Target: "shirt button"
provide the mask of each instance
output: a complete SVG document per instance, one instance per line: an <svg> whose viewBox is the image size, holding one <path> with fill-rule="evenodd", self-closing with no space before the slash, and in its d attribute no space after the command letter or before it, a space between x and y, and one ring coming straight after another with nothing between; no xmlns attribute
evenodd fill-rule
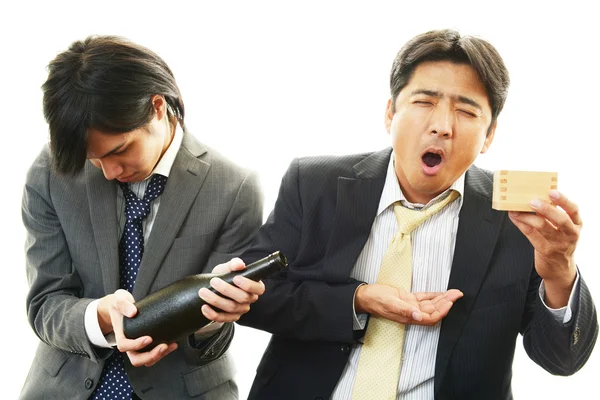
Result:
<svg viewBox="0 0 600 400"><path fill-rule="evenodd" d="M342 353L345 354L349 354L350 352L350 346L348 345L342 345L341 348Z"/></svg>
<svg viewBox="0 0 600 400"><path fill-rule="evenodd" d="M84 384L86 389L91 389L93 387L94 381L92 379L88 378L86 380L85 378Z"/></svg>

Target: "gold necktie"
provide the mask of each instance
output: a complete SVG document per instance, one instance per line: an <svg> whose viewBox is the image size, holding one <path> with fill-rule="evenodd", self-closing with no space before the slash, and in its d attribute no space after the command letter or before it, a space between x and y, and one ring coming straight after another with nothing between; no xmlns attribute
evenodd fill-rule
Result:
<svg viewBox="0 0 600 400"><path fill-rule="evenodd" d="M375 399L380 400L396 400L397 394L405 330L405 325L375 315L371 315L360 354L354 383L352 399L357 400ZM388 247L383 259L376 283L396 287L410 292L412 276L412 255L411 232L428 218L458 197L458 192L452 190L445 199L422 211L413 210L403 207L398 201L393 205L398 225L398 231Z"/></svg>

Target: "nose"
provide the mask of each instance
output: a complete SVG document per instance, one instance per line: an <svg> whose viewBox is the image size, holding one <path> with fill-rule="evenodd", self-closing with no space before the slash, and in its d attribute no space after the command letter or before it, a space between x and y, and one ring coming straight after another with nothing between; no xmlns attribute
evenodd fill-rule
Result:
<svg viewBox="0 0 600 400"><path fill-rule="evenodd" d="M438 104L435 108L432 115L431 120L430 129L430 133L447 138L452 137L453 133L454 114L451 109L447 106L443 104Z"/></svg>
<svg viewBox="0 0 600 400"><path fill-rule="evenodd" d="M123 169L120 164L113 161L107 160L98 160L99 165L102 170L104 175L107 180L112 180L119 176L123 173Z"/></svg>

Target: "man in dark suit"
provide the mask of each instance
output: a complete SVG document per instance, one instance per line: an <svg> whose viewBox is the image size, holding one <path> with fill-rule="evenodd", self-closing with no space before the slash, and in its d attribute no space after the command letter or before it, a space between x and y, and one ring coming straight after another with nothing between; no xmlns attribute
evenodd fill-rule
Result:
<svg viewBox="0 0 600 400"><path fill-rule="evenodd" d="M517 334L523 334L525 348L531 359L553 374L569 375L581 368L589 357L598 335L597 316L590 294L573 258L582 222L576 205L563 194L552 190L548 198L563 211L540 199L531 200L534 213L502 212L491 209L492 175L472 165L478 154L489 150L510 81L502 59L490 43L449 30L427 32L412 39L399 51L391 72L391 97L387 106L385 124L392 141L392 149L351 156L301 158L294 161L283 178L275 208L242 258L247 264L277 249L289 257L290 269L266 281L266 292L238 322L274 334L258 367L250 399L511 399L511 372ZM383 270L395 272L403 263L387 263L400 242L410 237L409 286L382 277ZM399 231L408 215L417 215L428 214L413 231ZM379 356L364 362L377 347ZM382 325L396 332L382 335ZM398 253L395 259L404 260L408 252Z"/></svg>
<svg viewBox="0 0 600 400"><path fill-rule="evenodd" d="M173 75L165 62L152 51L119 37L99 36L76 42L50 62L48 78L44 85L44 113L50 129L50 146L45 146L27 174L21 213L27 230L26 257L30 290L26 299L30 323L41 341L21 394L22 399L133 399L238 399L233 366L227 351L233 335L233 323L264 290L264 285L244 278L230 286L217 279L213 286L230 299L218 299L219 313L207 305L201 311L215 323L178 342L160 344L148 352L138 352L153 339L149 337L126 339L122 332L122 316L135 316L135 301L179 279L210 270L245 249L262 221L262 196L255 176L201 143L184 130L184 105ZM216 272L228 272L232 265L222 264Z"/></svg>

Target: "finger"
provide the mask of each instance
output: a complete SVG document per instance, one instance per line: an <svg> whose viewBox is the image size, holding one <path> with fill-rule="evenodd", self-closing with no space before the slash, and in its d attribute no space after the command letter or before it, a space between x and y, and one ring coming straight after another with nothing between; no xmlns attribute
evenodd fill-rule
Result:
<svg viewBox="0 0 600 400"><path fill-rule="evenodd" d="M434 312L437 308L437 304L430 300L426 300L419 303L419 307L421 312L423 313L430 314Z"/></svg>
<svg viewBox="0 0 600 400"><path fill-rule="evenodd" d="M540 215L547 219L553 226L554 230L558 229L559 230L567 235L576 233L576 226L571 217L565 211L546 202L535 199L531 203L531 207Z"/></svg>
<svg viewBox="0 0 600 400"><path fill-rule="evenodd" d="M464 296L464 293L457 289L449 289L444 295L445 299L446 299L454 303L455 302Z"/></svg>
<svg viewBox="0 0 600 400"><path fill-rule="evenodd" d="M120 352L134 351L142 348L146 346L152 342L152 338L148 336L144 336L137 338L127 338L124 334L123 330L122 323L123 316L119 310L112 306L110 310L111 319L113 326L113 330L118 348Z"/></svg>
<svg viewBox="0 0 600 400"><path fill-rule="evenodd" d="M454 302L463 297L463 293L461 291L454 289L452 289L440 294L431 300L429 300L433 305L437 307L438 304L447 302L448 301Z"/></svg>
<svg viewBox="0 0 600 400"><path fill-rule="evenodd" d="M439 296L444 294L441 292L416 292L412 294L415 296L416 300L420 302L428 300L432 300Z"/></svg>
<svg viewBox="0 0 600 400"><path fill-rule="evenodd" d="M542 230L551 227L548 221L544 216L526 212L515 212L511 211L509 214L509 218L514 222L516 221L529 227L527 231L536 230L540 231Z"/></svg>
<svg viewBox="0 0 600 400"><path fill-rule="evenodd" d="M421 311L425 313L430 314L445 307L448 302L454 303L453 301L446 298L446 294L441 294L443 295L438 296L432 300L427 300L419 303L418 305Z"/></svg>
<svg viewBox="0 0 600 400"><path fill-rule="evenodd" d="M447 315L454 303L450 301L447 300L439 302L436 306L436 309L430 313L422 313L423 317L418 323L420 325L424 325L431 326L437 323Z"/></svg>
<svg viewBox="0 0 600 400"><path fill-rule="evenodd" d="M113 327L113 331L117 340L124 337L122 325L123 314L116 308L113 303L109 309L109 313L111 321Z"/></svg>
<svg viewBox="0 0 600 400"><path fill-rule="evenodd" d="M201 311L206 318L212 321L219 322L233 322L238 321L241 315L246 312L232 313L217 313L213 308L206 304L202 306ZM249 309L249 305L247 308Z"/></svg>
<svg viewBox="0 0 600 400"><path fill-rule="evenodd" d="M213 288L222 296L226 297L238 303L252 303L258 299L258 296L254 294L248 293L237 286L231 285L218 278L213 278L210 283Z"/></svg>
<svg viewBox="0 0 600 400"><path fill-rule="evenodd" d="M432 304L437 308L439 304L445 303L448 301L454 301L446 298L446 294L445 293L438 296L432 300L431 301Z"/></svg>
<svg viewBox="0 0 600 400"><path fill-rule="evenodd" d="M113 331L115 335L117 347L120 352L135 351L143 348L148 345L152 342L152 338L149 336L144 336L137 338L128 338L125 336L122 328L122 315L112 315L118 313L114 307L111 311L111 318L113 321ZM121 318L118 322L117 323L117 318Z"/></svg>
<svg viewBox="0 0 600 400"><path fill-rule="evenodd" d="M113 327L113 331L117 345L117 347L120 352L135 351L143 348L148 345L152 342L152 338L149 336L144 336L137 338L127 338L124 334L122 325L123 314L114 306L110 308L110 314L111 320Z"/></svg>
<svg viewBox="0 0 600 400"><path fill-rule="evenodd" d="M460 291L455 289L451 289L446 292L436 297L432 300L427 300L419 303L420 310L423 314L422 319L415 323L423 325L433 325L439 321L447 315L454 302L463 297L464 294Z"/></svg>
<svg viewBox="0 0 600 400"><path fill-rule="evenodd" d="M120 314L121 314L129 318L133 318L137 313L137 309L134 303L133 297L131 296L117 296L114 304L114 308L118 310Z"/></svg>
<svg viewBox="0 0 600 400"><path fill-rule="evenodd" d="M221 322L225 322L223 321L219 321L217 320L220 316L213 308L205 304L201 307L201 311L205 317L211 321Z"/></svg>
<svg viewBox="0 0 600 400"><path fill-rule="evenodd" d="M118 301L112 305L109 311L114 334L117 341L122 338L126 338L123 331L123 323L124 313L128 318L133 317L137 313L137 309L133 305L132 303L126 302L118 305ZM130 350L131 349L127 349L123 351ZM129 339L135 339L134 337ZM133 307L133 310L130 308Z"/></svg>
<svg viewBox="0 0 600 400"><path fill-rule="evenodd" d="M239 303L235 301L228 298L225 298L217 294L206 288L199 289L199 296L207 303L223 311L228 313L232 313L247 312L249 309L249 303L245 302ZM243 293L244 296L250 296L239 289L235 289Z"/></svg>
<svg viewBox="0 0 600 400"><path fill-rule="evenodd" d="M165 343L161 343L151 350L147 352L143 352L131 351L127 352L127 356L128 356L132 365L137 367L149 364L152 365L154 364L164 356L169 346Z"/></svg>
<svg viewBox="0 0 600 400"><path fill-rule="evenodd" d="M565 195L561 193L556 190L551 190L549 193L549 197L551 198L552 202L563 209L567 213L574 224L578 225L582 225L582 221L577 204L569 200Z"/></svg>
<svg viewBox="0 0 600 400"><path fill-rule="evenodd" d="M454 304L454 303L450 301L445 301L447 302L442 302L438 305L436 310L429 315L429 316L433 325L438 322L443 318L446 317L450 310Z"/></svg>
<svg viewBox="0 0 600 400"><path fill-rule="evenodd" d="M414 320L420 320L421 316L420 309L416 306L397 298L392 298L389 307L389 311L385 309L383 311L384 314L394 314L392 315L384 316L390 319L393 319L405 323L409 323Z"/></svg>
<svg viewBox="0 0 600 400"><path fill-rule="evenodd" d="M159 358L149 363L143 364L147 367L153 366L155 364L163 358L177 349L178 346L177 343L172 343L168 345L167 350L166 350L162 353L161 354Z"/></svg>
<svg viewBox="0 0 600 400"><path fill-rule="evenodd" d="M237 276L233 278L233 283L244 291L255 295L259 296L263 294L265 290L265 284L261 281L257 282L242 276Z"/></svg>
<svg viewBox="0 0 600 400"><path fill-rule="evenodd" d="M233 271L237 271L242 270L245 268L245 264L241 259L236 257L232 259L226 263L217 265L217 266L213 268L212 272L215 273L227 273Z"/></svg>
<svg viewBox="0 0 600 400"><path fill-rule="evenodd" d="M141 350L152 343L152 338L149 336L143 336L138 338L132 339L128 339L123 336L117 340L117 348L119 351L124 353L129 352L137 352Z"/></svg>
<svg viewBox="0 0 600 400"><path fill-rule="evenodd" d="M445 292L417 292L413 293L417 301L421 302L423 301L430 300L434 302L440 299L446 299L454 302L462 297L463 297L463 293L456 289L451 289Z"/></svg>
<svg viewBox="0 0 600 400"><path fill-rule="evenodd" d="M544 245L547 241L546 237L538 230L527 223L520 221L527 216L523 213L519 213L509 212L509 217L518 229L524 234L534 247L539 248ZM543 218L538 216L533 216L537 218ZM544 222L549 225L549 222Z"/></svg>
<svg viewBox="0 0 600 400"><path fill-rule="evenodd" d="M122 289L117 289L114 293L115 297L123 299L131 299L131 301L134 301L134 297L133 296L129 291Z"/></svg>

